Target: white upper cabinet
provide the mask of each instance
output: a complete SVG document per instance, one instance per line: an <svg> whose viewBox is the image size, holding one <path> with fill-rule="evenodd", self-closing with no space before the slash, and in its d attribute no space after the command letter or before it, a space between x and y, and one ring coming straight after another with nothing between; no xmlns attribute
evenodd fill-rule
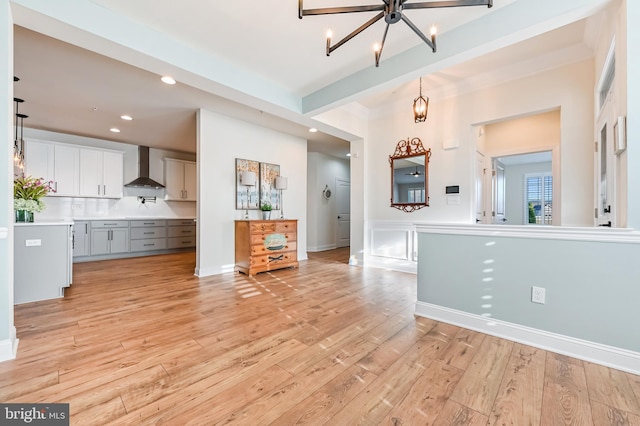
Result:
<svg viewBox="0 0 640 426"><path fill-rule="evenodd" d="M49 193L50 196L75 196L79 195L80 179L79 164L80 150L78 147L62 144L56 144L48 142L31 140L26 140L25 157L25 175L52 181L52 186L56 192Z"/></svg>
<svg viewBox="0 0 640 426"><path fill-rule="evenodd" d="M123 153L110 151L82 148L80 151L80 172L81 180L80 195L83 196L107 198L121 198L123 195Z"/></svg>
<svg viewBox="0 0 640 426"><path fill-rule="evenodd" d="M166 158L164 159L165 165L164 170L165 174L164 178L165 186L165 200L190 201L196 201L197 181L197 171L196 162Z"/></svg>

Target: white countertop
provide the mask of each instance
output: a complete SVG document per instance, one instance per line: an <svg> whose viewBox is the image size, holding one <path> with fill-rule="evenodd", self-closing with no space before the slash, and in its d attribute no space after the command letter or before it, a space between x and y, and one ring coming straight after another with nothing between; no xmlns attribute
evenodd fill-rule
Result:
<svg viewBox="0 0 640 426"><path fill-rule="evenodd" d="M18 222L14 223L14 226L62 226L62 225L66 226L73 225L74 221L70 219L47 219L42 221L28 222Z"/></svg>

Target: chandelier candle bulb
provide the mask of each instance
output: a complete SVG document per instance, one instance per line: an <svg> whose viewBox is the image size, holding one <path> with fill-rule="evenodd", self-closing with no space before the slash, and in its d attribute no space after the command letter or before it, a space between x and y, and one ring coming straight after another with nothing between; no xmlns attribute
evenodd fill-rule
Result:
<svg viewBox="0 0 640 426"><path fill-rule="evenodd" d="M437 51L436 50L436 36L437 30L434 24L431 28L431 32L430 32L432 44L433 44L433 52Z"/></svg>
<svg viewBox="0 0 640 426"><path fill-rule="evenodd" d="M326 34L326 56L330 56L330 48L332 35L332 31L330 30L328 30Z"/></svg>

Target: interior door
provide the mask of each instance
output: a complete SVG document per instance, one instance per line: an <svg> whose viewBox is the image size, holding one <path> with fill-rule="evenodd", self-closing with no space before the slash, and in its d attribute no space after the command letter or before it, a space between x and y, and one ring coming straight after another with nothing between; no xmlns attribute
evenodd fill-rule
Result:
<svg viewBox="0 0 640 426"><path fill-rule="evenodd" d="M507 221L505 209L505 196L506 188L505 167L503 163L496 159L493 159L493 170L492 174L493 178L493 222L495 224L506 224Z"/></svg>
<svg viewBox="0 0 640 426"><path fill-rule="evenodd" d="M350 181L344 179L336 178L336 195L337 217L337 230L336 247L345 247L350 246Z"/></svg>
<svg viewBox="0 0 640 426"><path fill-rule="evenodd" d="M596 183L596 197L597 201L596 212L596 224L600 226L615 226L615 216L612 211L612 206L615 206L615 167L614 160L615 156L614 151L614 139L613 135L615 106L613 100L613 85L608 93L603 105L597 122L599 131L595 157Z"/></svg>

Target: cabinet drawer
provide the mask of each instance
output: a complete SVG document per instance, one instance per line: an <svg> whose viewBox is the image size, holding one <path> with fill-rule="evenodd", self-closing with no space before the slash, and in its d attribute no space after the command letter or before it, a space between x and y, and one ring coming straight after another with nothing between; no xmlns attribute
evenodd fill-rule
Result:
<svg viewBox="0 0 640 426"><path fill-rule="evenodd" d="M269 233L275 232L276 230L276 226L275 222L256 222L258 223L251 222L250 225L250 234Z"/></svg>
<svg viewBox="0 0 640 426"><path fill-rule="evenodd" d="M129 221L125 220L113 220L109 221L91 221L91 227L94 228L114 228L129 227Z"/></svg>
<svg viewBox="0 0 640 426"><path fill-rule="evenodd" d="M250 243L252 246L256 245L260 245L264 244L265 240L271 235L274 235L271 233L269 234L259 234L251 235L250 238ZM287 242L294 241L296 240L296 234L297 233L294 232L290 233L286 233L282 234L285 238Z"/></svg>
<svg viewBox="0 0 640 426"><path fill-rule="evenodd" d="M250 268L258 268L266 266L267 270L274 269L285 266L286 263L296 262L297 259L296 252L283 252L285 253L274 254L259 256L255 256L251 258L250 264Z"/></svg>
<svg viewBox="0 0 640 426"><path fill-rule="evenodd" d="M166 226L166 220L131 220L130 223L132 228L135 227L157 227Z"/></svg>
<svg viewBox="0 0 640 426"><path fill-rule="evenodd" d="M289 232L296 232L297 230L297 223L292 221L287 221L289 222L276 222L275 231L280 233Z"/></svg>
<svg viewBox="0 0 640 426"><path fill-rule="evenodd" d="M251 256L258 256L270 254L279 253L291 251L297 251L297 245L295 241L289 241L281 248L274 250L268 249L263 245L256 245L251 247Z"/></svg>
<svg viewBox="0 0 640 426"><path fill-rule="evenodd" d="M130 251L134 252L138 251L159 250L167 248L167 242L166 238L157 238L155 239L148 239L132 240L131 242Z"/></svg>
<svg viewBox="0 0 640 426"><path fill-rule="evenodd" d="M195 226L191 225L192 226L174 226L168 227L168 237L175 237L192 236L196 236L196 230Z"/></svg>
<svg viewBox="0 0 640 426"><path fill-rule="evenodd" d="M176 248L180 248L195 247L196 245L196 238L194 237L185 237L181 238L178 237L174 238L168 238L168 248L172 249Z"/></svg>
<svg viewBox="0 0 640 426"><path fill-rule="evenodd" d="M171 219L167 221L168 226L194 226L196 222L192 219Z"/></svg>
<svg viewBox="0 0 640 426"><path fill-rule="evenodd" d="M167 227L136 227L131 229L131 240L143 239L160 238L165 238L167 235Z"/></svg>

